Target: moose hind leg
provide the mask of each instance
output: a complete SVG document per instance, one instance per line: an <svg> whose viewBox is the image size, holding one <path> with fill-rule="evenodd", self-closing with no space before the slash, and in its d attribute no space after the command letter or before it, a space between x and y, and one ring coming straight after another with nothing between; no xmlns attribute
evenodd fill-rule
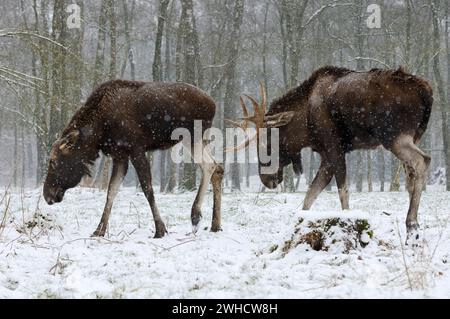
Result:
<svg viewBox="0 0 450 319"><path fill-rule="evenodd" d="M128 160L113 160L113 168L111 177L109 183L108 190L107 199L101 219L99 224L96 230L92 235L94 237L104 237L108 224L109 218L114 200L118 192L120 186L127 172L128 166Z"/></svg>
<svg viewBox="0 0 450 319"><path fill-rule="evenodd" d="M422 192L426 177L426 174L431 158L427 155L414 144L412 136L403 136L397 140L393 147L392 151L405 165L407 173L407 187L410 194L410 203L406 220L407 236L406 243L416 241L419 237L418 232L419 224L417 218L419 205Z"/></svg>
<svg viewBox="0 0 450 319"><path fill-rule="evenodd" d="M220 230L220 211L221 183L223 174L223 170L214 160L209 150L208 146L204 143L201 144L202 150L202 154L196 154L192 148L191 152L191 156L196 162L200 162L200 166L202 171L202 177L197 195L192 206L191 216L191 220L193 227L194 234L198 230L198 226L202 216L201 209L209 182L212 182L214 198L213 219L211 231L216 231Z"/></svg>
<svg viewBox="0 0 450 319"><path fill-rule="evenodd" d="M132 163L136 170L138 177L140 183L143 191L150 205L155 225L155 234L154 238L162 238L167 232L164 222L163 222L158 209L156 205L152 183L151 168L148 160L146 157L144 152L132 157Z"/></svg>
<svg viewBox="0 0 450 319"><path fill-rule="evenodd" d="M409 196L409 200L411 201L414 189L414 171L410 169L405 165L403 165L404 167L406 179L406 189L408 192Z"/></svg>
<svg viewBox="0 0 450 319"><path fill-rule="evenodd" d="M193 232L196 233L198 229L199 223L202 217L201 209L204 199L205 194L207 190L209 182L213 173L215 169L215 163L208 163L203 162L200 165L202 172L202 176L197 194L192 207L191 214L191 220L193 228Z"/></svg>
<svg viewBox="0 0 450 319"><path fill-rule="evenodd" d="M215 170L211 178L211 181L213 189L213 213L211 231L213 232L217 232L222 230L221 225L221 205L222 185L222 181L224 173L224 169L220 165L216 164Z"/></svg>
<svg viewBox="0 0 450 319"><path fill-rule="evenodd" d="M336 163L335 175L337 187L338 187L338 192L342 210L348 210L349 208L349 195L347 183L346 172L346 166L345 155L341 155Z"/></svg>

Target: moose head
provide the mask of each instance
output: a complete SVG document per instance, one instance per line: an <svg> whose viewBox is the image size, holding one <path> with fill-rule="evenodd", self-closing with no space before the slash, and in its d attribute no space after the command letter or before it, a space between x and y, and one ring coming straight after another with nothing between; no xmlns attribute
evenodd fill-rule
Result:
<svg viewBox="0 0 450 319"><path fill-rule="evenodd" d="M295 136L295 123L293 126L293 120L296 116L296 111L288 111L271 114L266 114L266 92L264 86L260 82L260 89L261 101L260 103L254 98L248 95L243 95L251 101L254 111L254 115L249 115L248 109L242 97L240 97L240 102L243 112L244 117L240 118L240 122L228 120L231 124L244 130L248 128L249 123L253 123L256 128L256 132L253 136L249 137L240 145L233 149L238 150L247 147L253 139L257 139L258 160L259 164L258 166L260 178L263 184L270 189L276 188L283 180L283 173L284 167L292 163L296 174L301 174L302 170L300 154L297 150L293 151L288 142L294 139L290 138ZM261 154L267 154L270 158L278 160L278 168L275 173L267 174L263 168L272 165L271 161L261 161ZM279 130L279 151L272 155L273 149L271 143L271 129L275 128ZM266 129L264 136L261 138L262 129Z"/></svg>
<svg viewBox="0 0 450 319"><path fill-rule="evenodd" d="M84 175L89 174L89 169L85 157L81 148L81 134L79 130L74 129L55 141L51 149L48 170L44 185L43 192L46 202L50 205L61 202L67 189L73 188L78 185Z"/></svg>

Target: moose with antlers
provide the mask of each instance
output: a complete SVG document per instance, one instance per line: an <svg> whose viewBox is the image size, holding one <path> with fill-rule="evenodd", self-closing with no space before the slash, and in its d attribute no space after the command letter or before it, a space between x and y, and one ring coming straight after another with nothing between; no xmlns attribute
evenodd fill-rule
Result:
<svg viewBox="0 0 450 319"><path fill-rule="evenodd" d="M426 172L431 159L417 146L426 129L430 117L433 100L432 88L424 79L408 73L401 68L394 70L373 69L367 72L359 72L337 67L324 67L317 70L304 82L281 97L273 100L266 114L266 97L264 87L260 85L262 102L258 103L254 98L248 96L253 106L254 114L249 117L247 108L241 97L241 103L245 117L240 122L232 121L237 127L246 128L249 122L255 123L258 132L260 128L279 128L279 170L273 174L261 174L261 167L268 164L259 161L260 179L267 188L274 189L283 179L283 168L291 162L296 173L301 174L300 151L307 146L321 155L321 163L318 172L308 190L302 208L308 210L318 196L335 175L342 209L349 209L349 198L346 177L346 163L345 154L353 150L377 148L380 144L395 155L404 165L406 173L406 184L410 200L406 221L407 240L414 241L418 239L418 223L417 216L420 199L426 176ZM271 149L270 138L260 143L258 133L236 148L246 147L254 137L258 140L257 147L267 147L266 152Z"/></svg>
<svg viewBox="0 0 450 319"><path fill-rule="evenodd" d="M201 156L194 161L200 164L203 173L197 195L192 206L191 219L195 231L201 218L201 207L208 184L211 180L213 191L213 214L211 231L216 232L221 229L221 199L223 168L214 161L203 140L195 140L194 121L201 120L203 132L211 127L215 111L215 102L206 93L191 85L182 83L167 83L114 80L102 84L92 92L85 104L75 114L63 132L61 137L54 143L51 149L48 171L43 190L45 200L50 205L61 201L67 189L75 187L84 175L89 174L89 166L95 161L100 151L113 158L113 166L108 191L106 204L99 224L92 236L104 236L108 225L109 217L114 199L127 172L129 160L135 167L140 183L151 208L155 225L155 238L163 237L167 232L156 205L152 185L152 178L149 162L146 156L147 151L168 149L181 141L172 139L172 132L177 128L186 128L191 134L192 140L185 143L193 148L187 151L194 156ZM193 151L194 147L203 149L200 155Z"/></svg>

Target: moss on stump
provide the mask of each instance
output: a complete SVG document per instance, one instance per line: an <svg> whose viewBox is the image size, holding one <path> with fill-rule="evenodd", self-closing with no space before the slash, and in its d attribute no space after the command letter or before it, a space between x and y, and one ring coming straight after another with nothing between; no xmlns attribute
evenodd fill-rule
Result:
<svg viewBox="0 0 450 319"><path fill-rule="evenodd" d="M307 213L308 218L300 218L294 229L294 233L290 239L284 242L281 248L282 255L284 256L299 245L304 244L308 245L307 250L310 248L316 251L329 251L335 253L347 253L360 247L363 248L367 246L373 236L373 231L368 219L355 215L348 215L344 212L338 217L333 216L325 217L323 213L314 218L312 213Z"/></svg>

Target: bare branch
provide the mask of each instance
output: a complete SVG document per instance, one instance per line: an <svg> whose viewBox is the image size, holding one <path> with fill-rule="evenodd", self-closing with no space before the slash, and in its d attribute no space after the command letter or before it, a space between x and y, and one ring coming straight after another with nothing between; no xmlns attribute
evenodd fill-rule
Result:
<svg viewBox="0 0 450 319"><path fill-rule="evenodd" d="M339 3L339 1L334 1L334 2L324 5L311 15L304 25L302 25L302 28L305 28L316 18L324 11L329 8L333 8L343 6L351 6L355 4L351 3Z"/></svg>

